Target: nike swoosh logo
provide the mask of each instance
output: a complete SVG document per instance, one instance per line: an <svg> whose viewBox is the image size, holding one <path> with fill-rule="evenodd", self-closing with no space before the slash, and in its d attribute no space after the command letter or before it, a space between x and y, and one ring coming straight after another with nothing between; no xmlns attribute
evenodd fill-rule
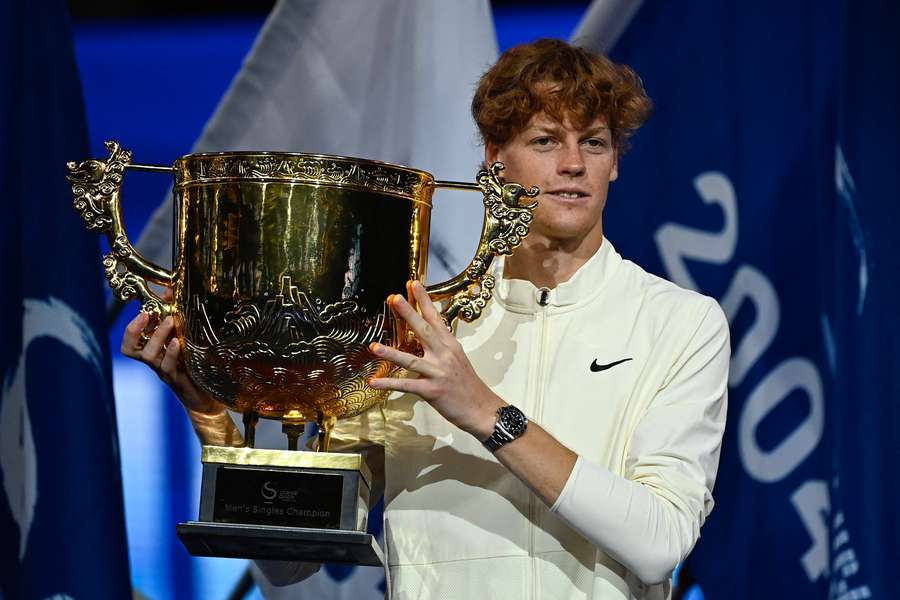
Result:
<svg viewBox="0 0 900 600"><path fill-rule="evenodd" d="M632 358L626 358L614 362L602 365L598 365L595 358L590 367L590 372L600 372L611 368L622 363L632 360Z"/></svg>

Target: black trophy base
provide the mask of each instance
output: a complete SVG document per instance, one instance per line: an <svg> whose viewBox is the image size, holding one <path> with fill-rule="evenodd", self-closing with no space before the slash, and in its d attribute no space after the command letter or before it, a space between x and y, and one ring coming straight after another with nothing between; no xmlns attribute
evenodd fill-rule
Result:
<svg viewBox="0 0 900 600"><path fill-rule="evenodd" d="M270 560L282 560L320 563L324 562L343 563L381 567L384 563L382 551L371 534L357 531L336 530L258 525L248 525L191 521L177 525L177 535L191 555Z"/></svg>

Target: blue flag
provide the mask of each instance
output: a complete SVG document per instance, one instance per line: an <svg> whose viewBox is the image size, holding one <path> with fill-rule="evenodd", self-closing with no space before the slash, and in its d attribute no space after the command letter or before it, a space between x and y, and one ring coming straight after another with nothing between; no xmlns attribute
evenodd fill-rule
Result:
<svg viewBox="0 0 900 600"><path fill-rule="evenodd" d="M856 310L859 221L847 225L853 210L835 199L835 179L840 153L837 137L840 82L842 5L839 0L810 3L761 2L741 3L708 0L686 3L644 3L614 49L613 58L636 68L658 110L634 140L634 151L621 159L621 179L613 185L604 225L624 256L684 287L693 288L718 299L730 321L732 342L728 419L715 491L716 507L701 532L701 537L682 574L698 582L708 599L829 598L864 598L873 591L875 571L841 567L862 562L864 504L876 498L896 504L895 484L875 480L889 475L887 449L868 449L860 413L873 420L887 398L874 392L897 387L897 370L886 369L883 357L871 365L870 396L842 396L835 378L853 378L843 387L848 394L858 380L848 353L860 352L865 342L839 339L838 320L852 317L832 314L831 303ZM874 457L867 482L856 476L849 490L845 470ZM838 579L853 574L842 589L862 589L859 596L841 596ZM845 260L855 269L850 282L838 271ZM896 174L896 127L892 138L894 163L880 165ZM897 316L881 312L881 324L897 323ZM853 437L840 463L842 437ZM875 518L896 524L896 516L879 513ZM850 412L860 426L849 436ZM836 231L851 242L836 246ZM896 121L896 108L882 113ZM856 331L849 321L842 321L843 329ZM896 216L896 184L891 209ZM869 270L869 295L875 293ZM896 75L896 64L883 72ZM890 434L884 421L879 431Z"/></svg>
<svg viewBox="0 0 900 600"><path fill-rule="evenodd" d="M830 543L830 597L841 600L895 597L897 566L900 562L900 484L895 470L900 461L900 443L896 440L900 417L900 242L897 231L900 220L900 91L900 6L896 2L852 1L844 1L836 124L838 141L834 148L833 194L824 206L825 240L823 258L830 271L824 296L823 326L830 332L827 344L834 396L831 404L832 462L827 526Z"/></svg>
<svg viewBox="0 0 900 600"><path fill-rule="evenodd" d="M80 85L76 70L66 3L57 0L45 2L7 2L0 4L0 39L5 51L0 56L0 162L3 166L3 216L0 222L0 254L3 264L0 331L0 598L8 599L119 599L131 597L114 408L96 236L87 233L74 209L64 164L87 157L87 134Z"/></svg>

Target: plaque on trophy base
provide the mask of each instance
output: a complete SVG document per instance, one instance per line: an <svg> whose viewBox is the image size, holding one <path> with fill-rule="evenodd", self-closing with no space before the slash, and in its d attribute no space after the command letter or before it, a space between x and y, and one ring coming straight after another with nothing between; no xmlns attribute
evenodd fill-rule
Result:
<svg viewBox="0 0 900 600"><path fill-rule="evenodd" d="M192 555L323 562L340 562L377 566L383 565L382 554L373 537L365 531L369 508L371 476L361 455L357 454L203 446L203 464L199 521L178 524L178 536Z"/></svg>

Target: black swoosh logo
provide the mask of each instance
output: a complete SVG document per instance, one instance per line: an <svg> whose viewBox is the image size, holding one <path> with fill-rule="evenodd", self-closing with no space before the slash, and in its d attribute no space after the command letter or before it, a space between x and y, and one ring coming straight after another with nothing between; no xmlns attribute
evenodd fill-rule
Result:
<svg viewBox="0 0 900 600"><path fill-rule="evenodd" d="M590 372L600 372L611 368L622 363L632 360L632 358L626 358L614 362L602 365L598 365L595 358L590 367Z"/></svg>

